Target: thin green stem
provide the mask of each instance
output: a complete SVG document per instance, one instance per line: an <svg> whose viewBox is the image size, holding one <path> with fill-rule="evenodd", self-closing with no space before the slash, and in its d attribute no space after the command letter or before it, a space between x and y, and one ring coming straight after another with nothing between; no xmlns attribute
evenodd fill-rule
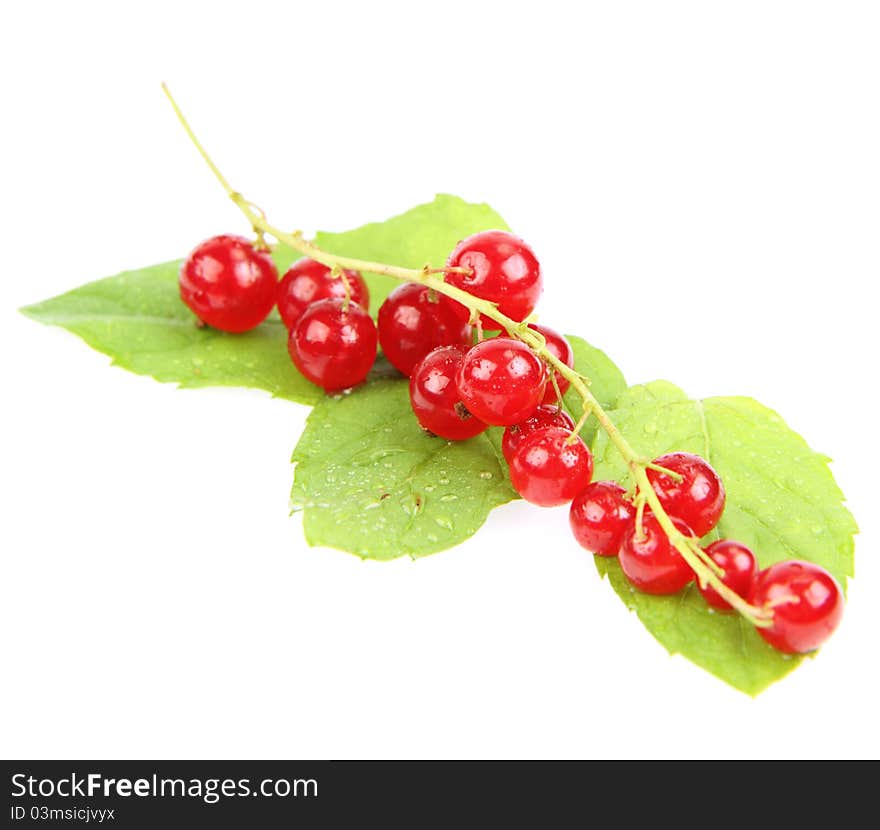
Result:
<svg viewBox="0 0 880 830"><path fill-rule="evenodd" d="M203 159L217 179L226 191L228 195L232 196L234 192L225 177L210 157L193 131L170 91L166 83L163 82L161 86L175 113L191 141L201 155Z"/></svg>
<svg viewBox="0 0 880 830"><path fill-rule="evenodd" d="M272 225L264 214L230 185L198 139L165 83L162 88L188 136L229 197L243 213L257 234L268 234L289 247L331 268L347 269L384 275L402 281L419 283L462 304L470 310L479 323L479 314L491 319L511 336L525 343L554 370L567 380L583 401L584 412L592 414L629 467L636 489L637 496L651 511L676 549L703 582L712 586L731 606L757 626L767 626L772 618L772 612L752 606L724 584L712 568L692 549L690 540L680 533L662 506L647 476L646 468L656 466L638 454L618 429L589 388L588 381L547 349L545 338L523 322L516 321L501 313L494 303L477 297L445 281L444 274L457 270L427 267L412 269L328 253L303 237L301 232L287 232Z"/></svg>
<svg viewBox="0 0 880 830"><path fill-rule="evenodd" d="M681 483L683 480L683 475L677 472L655 463L652 461L645 459L644 464L645 468L659 472L668 477L677 483Z"/></svg>
<svg viewBox="0 0 880 830"><path fill-rule="evenodd" d="M590 407L585 405L581 415L574 428L571 435L566 442L568 444L574 444L579 435L591 413ZM561 396L558 396L558 399L561 403ZM558 394L558 385L557 387L557 396Z"/></svg>
<svg viewBox="0 0 880 830"><path fill-rule="evenodd" d="M555 372L550 372L550 382L552 385L554 391L556 404L558 408L561 408L563 404L563 398Z"/></svg>
<svg viewBox="0 0 880 830"><path fill-rule="evenodd" d="M331 277L341 279L344 291L343 311L347 312L348 310L351 299L351 290L348 278L344 270L337 265L334 265L331 269Z"/></svg>
<svg viewBox="0 0 880 830"><path fill-rule="evenodd" d="M645 536L643 523L646 500L643 494L639 493L636 498L635 502L636 506L635 523L635 538L639 541L644 540Z"/></svg>

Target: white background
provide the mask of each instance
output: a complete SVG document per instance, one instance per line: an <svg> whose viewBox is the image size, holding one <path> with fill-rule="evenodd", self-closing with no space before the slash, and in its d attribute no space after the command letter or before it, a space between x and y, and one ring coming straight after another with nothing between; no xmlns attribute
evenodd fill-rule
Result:
<svg viewBox="0 0 880 830"><path fill-rule="evenodd" d="M547 757L876 757L880 748L878 718L877 317L880 211L880 27L875 3L627 3L154 3L35 3L7 5L0 28L3 397L0 753L8 757ZM565 512L506 505L466 545L424 560L379 564L304 545L298 518L288 519L289 457L308 410L258 393L235 390L181 391L117 369L70 335L21 318L15 309L116 271L181 256L206 235L247 230L185 139L159 91L167 79L229 178L282 226L342 230L392 215L445 191L492 204L536 249L546 271L543 321L583 335L612 354L632 382L669 377L694 395L751 394L775 409L826 454L862 528L846 620L819 657L753 701L663 650L625 609L569 535Z"/></svg>

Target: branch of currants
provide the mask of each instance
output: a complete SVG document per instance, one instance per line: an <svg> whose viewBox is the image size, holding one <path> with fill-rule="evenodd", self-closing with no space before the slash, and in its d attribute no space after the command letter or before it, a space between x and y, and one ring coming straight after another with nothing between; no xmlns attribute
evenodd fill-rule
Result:
<svg viewBox="0 0 880 830"><path fill-rule="evenodd" d="M445 280L446 274L468 272L462 268L434 268L426 265L418 270L331 254L304 238L302 231L287 232L271 224L264 212L233 188L211 158L193 131L167 86L163 83L162 88L186 133L228 196L246 217L261 243L267 234L285 245L326 266L342 276L347 307L350 291L349 284L344 275L345 270L376 273L401 281L420 284L459 303L470 310L472 319L479 323L481 316L494 321L513 338L522 342L561 377L568 381L582 401L583 412L572 434L577 435L590 415L595 418L628 465L634 488L634 500L637 510L637 527L642 534L645 509L649 508L654 519L673 546L692 569L701 585L710 587L735 610L757 627L772 626L773 610L766 606L758 607L751 604L724 583L722 570L699 545L696 537L684 535L664 508L648 477L648 469L660 472L674 479L678 473L663 468L638 453L621 433L590 390L589 381L549 350L544 335L528 326L528 320L517 321L500 312L496 303L477 297ZM558 390L556 375L552 374L554 387Z"/></svg>

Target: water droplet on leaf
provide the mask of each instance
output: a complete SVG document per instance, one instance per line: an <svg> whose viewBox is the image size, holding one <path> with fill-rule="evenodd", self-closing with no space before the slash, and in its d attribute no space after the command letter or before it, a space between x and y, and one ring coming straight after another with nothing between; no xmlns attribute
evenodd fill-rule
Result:
<svg viewBox="0 0 880 830"><path fill-rule="evenodd" d="M407 452L403 447L383 447L381 448L369 448L355 454L351 459L351 463L358 466L365 466L374 464L390 456ZM390 462L386 462L383 466L391 466Z"/></svg>

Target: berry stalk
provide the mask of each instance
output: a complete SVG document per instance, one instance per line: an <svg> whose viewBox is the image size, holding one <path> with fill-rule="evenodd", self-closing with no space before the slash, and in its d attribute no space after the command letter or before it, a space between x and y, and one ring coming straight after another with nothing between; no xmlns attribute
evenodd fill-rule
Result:
<svg viewBox="0 0 880 830"><path fill-rule="evenodd" d="M526 321L518 322L500 312L495 303L476 297L464 290L445 281L445 275L455 269L433 268L427 265L420 269L413 269L337 255L325 251L303 236L302 231L287 232L271 224L263 212L233 188L211 158L193 131L165 83L162 88L186 133L228 196L245 216L260 240L266 233L291 248L332 269L347 269L384 275L403 282L419 283L456 301L470 310L472 318L479 321L481 315L494 321L512 337L520 340L569 383L581 398L584 416L578 423L578 432L588 416L593 415L628 465L636 490L636 497L649 507L673 546L692 569L701 583L710 586L739 613L758 627L768 627L772 622L773 612L752 605L722 582L718 574L718 567L693 539L685 537L677 528L663 507L647 476L647 469L656 465L639 455L618 429L589 388L589 381L562 361L548 349L544 336L529 327Z"/></svg>

